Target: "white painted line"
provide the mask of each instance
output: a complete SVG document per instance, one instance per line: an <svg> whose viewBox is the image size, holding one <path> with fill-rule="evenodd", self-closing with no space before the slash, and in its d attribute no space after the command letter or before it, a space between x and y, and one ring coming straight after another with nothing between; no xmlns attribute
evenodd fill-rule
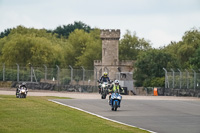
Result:
<svg viewBox="0 0 200 133"><path fill-rule="evenodd" d="M137 128L142 130L149 131L151 133L157 133L153 131L152 131L142 128L131 125L121 122L114 120L111 119L97 114L84 110L76 107L61 103L61 102L56 101L49 99L49 101L59 104L65 106L75 109L76 109L83 112L96 116L100 118L114 122L120 124L128 126Z"/></svg>

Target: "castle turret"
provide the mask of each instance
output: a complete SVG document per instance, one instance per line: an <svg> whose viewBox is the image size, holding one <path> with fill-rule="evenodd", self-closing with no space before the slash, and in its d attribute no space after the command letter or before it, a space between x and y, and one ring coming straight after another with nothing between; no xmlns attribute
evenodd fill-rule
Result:
<svg viewBox="0 0 200 133"><path fill-rule="evenodd" d="M101 75L102 77L103 72L108 72L110 79L112 80L116 79L116 76L117 72L124 72L122 71L128 72L132 72L133 70L133 61L119 61L119 48L120 30L110 30L106 29L108 30L101 30L101 34L100 35L102 42L102 60L95 60L94 63L95 68L97 71L98 79Z"/></svg>
<svg viewBox="0 0 200 133"><path fill-rule="evenodd" d="M119 62L118 56L119 58L118 50L119 52L118 48L120 35L120 30L101 30L101 32L100 36L102 40L102 64L103 66L107 66L118 65L118 60Z"/></svg>

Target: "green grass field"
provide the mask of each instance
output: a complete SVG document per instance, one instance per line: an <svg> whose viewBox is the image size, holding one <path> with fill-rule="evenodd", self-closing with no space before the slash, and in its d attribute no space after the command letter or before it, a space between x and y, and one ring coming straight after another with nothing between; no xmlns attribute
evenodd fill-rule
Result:
<svg viewBox="0 0 200 133"><path fill-rule="evenodd" d="M0 95L0 133L95 133L117 133L147 133L147 131L140 130L140 129L127 126L108 121L86 113L64 106L48 101L48 99L60 99L60 97L43 97L29 96L25 99L19 99L14 96Z"/></svg>

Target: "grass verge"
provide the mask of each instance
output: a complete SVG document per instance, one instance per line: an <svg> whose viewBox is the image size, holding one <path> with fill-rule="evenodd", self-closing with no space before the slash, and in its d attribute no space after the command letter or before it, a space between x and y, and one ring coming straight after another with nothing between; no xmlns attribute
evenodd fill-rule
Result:
<svg viewBox="0 0 200 133"><path fill-rule="evenodd" d="M122 125L99 118L80 111L48 101L48 99L60 99L60 97L43 97L29 96L25 99L19 99L14 96L0 95L0 133L14 133L12 132L19 133L94 133L92 132L101 133L116 133L114 132L121 133L147 133L149 132L140 129Z"/></svg>

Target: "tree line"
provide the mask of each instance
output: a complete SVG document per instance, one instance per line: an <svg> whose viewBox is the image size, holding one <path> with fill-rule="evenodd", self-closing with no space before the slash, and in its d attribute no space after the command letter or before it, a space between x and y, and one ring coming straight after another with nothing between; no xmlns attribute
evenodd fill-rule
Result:
<svg viewBox="0 0 200 133"><path fill-rule="evenodd" d="M79 68L82 66L87 69L93 69L93 60L101 60L102 53L102 49L100 35L100 29L96 28L92 28L80 21L71 24L60 26L53 30L28 28L21 26L17 26L16 28L8 29L0 33L0 62L4 63L9 66L18 64L23 65L27 65L30 63L34 66L40 66L44 64L51 68L58 64L61 68L66 68L70 65L75 68ZM200 31L195 27L184 33L181 41L177 42L172 42L166 46L158 48L159 49L152 48L150 41L143 38L139 38L135 32L131 33L128 29L120 40L119 45L119 60L135 60L134 67L134 72L135 86L164 86L164 72L163 68L170 69L170 68L189 69L193 69L198 70L200 67Z"/></svg>
<svg viewBox="0 0 200 133"><path fill-rule="evenodd" d="M88 26L81 22L75 22L74 25L70 24L66 26L60 26L53 30L27 28L23 26L18 26L12 29L8 29L1 33L0 44L0 61L8 65L14 65L17 63L22 65L26 65L30 63L35 66L40 66L44 64L50 67L55 67L53 66L58 65L61 67L65 67L69 65L76 67L84 66L88 69L92 69L93 64L93 60L97 59L101 59L101 50L100 29L92 29Z"/></svg>

